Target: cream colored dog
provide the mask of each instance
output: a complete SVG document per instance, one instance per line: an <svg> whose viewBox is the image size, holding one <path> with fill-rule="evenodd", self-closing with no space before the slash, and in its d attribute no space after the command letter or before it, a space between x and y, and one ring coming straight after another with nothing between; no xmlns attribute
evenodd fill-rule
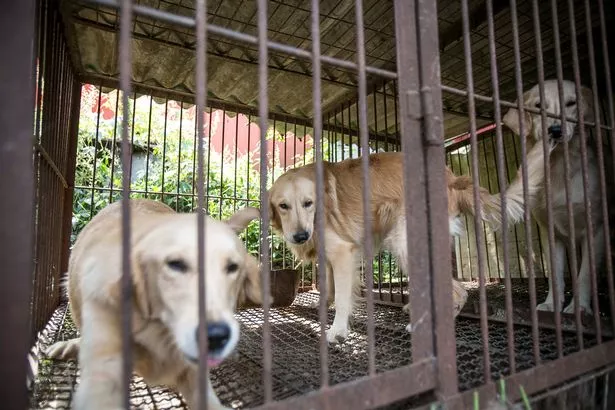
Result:
<svg viewBox="0 0 615 410"><path fill-rule="evenodd" d="M591 313L591 288L587 229L585 210L581 156L581 139L577 122L566 121L563 127L560 118L546 118L547 135L543 135L543 130L540 115L526 112L523 118L524 134L529 137L528 142L534 145L529 153L539 152L532 161L528 156L528 170L529 184L533 191L528 205L534 217L541 227L541 239L548 256L546 195L544 187L544 162L541 149L543 138L548 138L551 149L549 164L552 193L552 212L555 236L554 251L555 266L549 268L551 280L554 280L559 297L559 306L555 306L552 285L545 301L537 306L538 310L551 311L557 309L561 311L564 303L564 271L566 260L566 250L571 232L568 223L566 199L566 185L563 140L567 139L569 148L569 177L570 197L575 229L574 241L582 251L581 267L578 274L579 298L580 309L586 313ZM523 105L535 109L543 107L549 113L559 116L563 111L567 118L578 119L578 112L583 111L585 121L594 122L593 98L591 90L583 87L580 94L576 96L575 83L568 81L563 82L564 100L560 102L556 80L547 80L544 84L545 101L540 101L539 86L534 86L523 94ZM587 172L589 200L591 204L591 218L593 229L594 256L597 265L603 260L605 251L605 241L603 233L603 217L601 205L602 197L599 182L598 158L595 144L587 143L588 168ZM523 186L519 176L506 191L507 199L519 205L511 213L511 223L523 221ZM516 134L520 134L520 117L517 109L510 109L503 118L503 122ZM574 300L563 311L567 313L574 313ZM611 160L607 157L604 162L609 165ZM614 190L609 187L607 180L607 192ZM578 267L571 267L575 272ZM590 135L589 127L586 132Z"/></svg>
<svg viewBox="0 0 615 410"><path fill-rule="evenodd" d="M360 283L359 277L356 273L356 266L363 249L362 173L361 162L359 158L336 163L324 162L325 188L324 204L325 208L325 230L327 277L335 289L329 295L333 294L336 312L333 323L326 335L329 342L348 337L349 320ZM312 261L316 259L317 246L314 231L315 206L316 196L314 163L287 171L275 181L269 192L269 203L273 228L282 234L293 253L301 260ZM370 155L369 164L371 187L370 195L372 223L372 233L375 243L393 254L404 267L407 262L407 249L403 178L403 158L401 153L380 153ZM459 212L473 212L472 183L465 177L456 177L451 171L447 172L449 195L449 226L452 235L459 232ZM484 214L496 218L500 211L498 198L481 189ZM454 314L458 314L467 298L467 293L458 282L453 281L455 299ZM449 257L449 250L442 250Z"/></svg>
<svg viewBox="0 0 615 410"><path fill-rule="evenodd" d="M178 214L163 203L135 198L131 203L131 260L134 295L132 336L133 340L134 370L150 384L163 384L177 388L192 409L196 408L199 398L197 372L199 354L198 331L197 218L196 214ZM122 253L121 228L121 202L116 202L103 209L81 232L71 253L68 272L68 291L72 317L81 333L80 338L56 343L48 351L49 357L65 359L79 355L81 379L73 400L73 409L122 409L121 291ZM237 234L260 214L255 208L245 208L236 213L225 223L205 217L205 233L206 312L208 337L208 366L213 367L220 363L233 351L239 338L239 326L233 314L239 298L248 298L260 304L259 264L247 252ZM211 385L206 395L209 409L223 409Z"/></svg>

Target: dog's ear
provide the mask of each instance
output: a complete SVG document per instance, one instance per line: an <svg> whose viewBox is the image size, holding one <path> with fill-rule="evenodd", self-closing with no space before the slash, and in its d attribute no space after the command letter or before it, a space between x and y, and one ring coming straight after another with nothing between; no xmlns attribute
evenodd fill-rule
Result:
<svg viewBox="0 0 615 410"><path fill-rule="evenodd" d="M154 284L154 278L156 274L155 270L159 268L156 264L157 262L153 259L148 257L146 253L137 245L132 252L132 259L131 268L134 293L134 304L137 310L142 314L144 318L149 318L154 314L152 306L154 305L153 298L158 297Z"/></svg>
<svg viewBox="0 0 615 410"><path fill-rule="evenodd" d="M325 191L325 200L324 204L327 211L325 214L331 213L338 208L338 203L336 181L334 174L329 170L327 165L323 163L324 167Z"/></svg>
<svg viewBox="0 0 615 410"><path fill-rule="evenodd" d="M243 231L251 221L260 217L260 211L258 208L250 207L246 207L241 209L231 216L226 222L237 234Z"/></svg>
<svg viewBox="0 0 615 410"><path fill-rule="evenodd" d="M578 102L583 108L584 121L589 122L595 122L595 115L593 93L590 88L583 86L581 89L581 100L583 101Z"/></svg>
<svg viewBox="0 0 615 410"><path fill-rule="evenodd" d="M521 121L518 109L514 108L510 108L506 113L502 119L502 123L510 129L517 135L521 135L520 122ZM532 129L532 119L530 113L524 110L523 123L524 132L525 136L531 135ZM523 94L524 105L528 105L527 102L530 96L530 91L528 91Z"/></svg>
<svg viewBox="0 0 615 410"><path fill-rule="evenodd" d="M275 206L272 201L272 190L270 189L267 194L268 196L268 202L269 210L270 222L273 228L276 230L280 231L282 228L280 218Z"/></svg>
<svg viewBox="0 0 615 410"><path fill-rule="evenodd" d="M245 266L246 270L246 275L243 282L240 286L238 296L238 306L248 302L259 305L262 305L262 297L260 272L260 266L258 260L252 255L248 254L246 257L246 262Z"/></svg>

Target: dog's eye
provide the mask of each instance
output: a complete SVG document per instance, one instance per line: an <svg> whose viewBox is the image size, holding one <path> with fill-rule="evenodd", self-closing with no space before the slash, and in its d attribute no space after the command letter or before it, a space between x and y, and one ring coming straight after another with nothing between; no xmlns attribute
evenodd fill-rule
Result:
<svg viewBox="0 0 615 410"><path fill-rule="evenodd" d="M184 260L180 259L171 259L166 262L167 266L171 269L181 273L184 273L188 271L188 266Z"/></svg>
<svg viewBox="0 0 615 410"><path fill-rule="evenodd" d="M567 102L566 103L566 107L574 107L572 106L576 105L576 101L572 100L571 100Z"/></svg>
<svg viewBox="0 0 615 410"><path fill-rule="evenodd" d="M226 267L226 270L228 274L230 274L235 273L238 269L239 268L238 264L233 262L229 262Z"/></svg>
<svg viewBox="0 0 615 410"><path fill-rule="evenodd" d="M283 203L282 203L279 205L280 209L284 209L285 210L289 209L289 206L287 204Z"/></svg>
<svg viewBox="0 0 615 410"><path fill-rule="evenodd" d="M304 208L308 208L308 207L312 206L313 202L312 200L309 200L305 201L303 205L304 205Z"/></svg>
<svg viewBox="0 0 615 410"><path fill-rule="evenodd" d="M535 108L539 109L541 108L541 104L542 103L538 102L535 104Z"/></svg>

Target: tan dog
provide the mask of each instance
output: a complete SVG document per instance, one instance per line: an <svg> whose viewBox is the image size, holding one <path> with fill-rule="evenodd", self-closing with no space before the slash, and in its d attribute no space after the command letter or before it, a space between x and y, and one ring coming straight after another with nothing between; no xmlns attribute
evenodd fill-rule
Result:
<svg viewBox="0 0 615 410"><path fill-rule="evenodd" d="M198 334L197 214L178 214L162 203L149 200L131 200L131 261L134 292L133 320L134 370L150 384L175 386L192 409L196 408L199 399L197 369L199 354ZM71 254L68 273L68 291L72 317L81 333L80 338L57 343L48 350L49 357L66 359L78 354L82 378L73 400L73 409L122 409L121 300L121 202L115 202L98 213L79 235ZM232 352L239 338L239 326L233 314L238 298L249 298L260 303L259 264L247 252L237 234L260 214L255 208L246 208L236 213L225 223L205 217L205 239L206 309L209 354L207 360L209 366L216 366ZM208 408L223 409L211 385L207 393Z"/></svg>
<svg viewBox="0 0 615 410"><path fill-rule="evenodd" d="M545 301L537 306L538 310L552 311L556 308L561 311L564 303L564 271L566 260L566 250L571 232L568 223L566 199L566 183L564 163L564 146L560 143L565 137L569 147L569 184L577 247L582 250L581 266L578 275L580 309L591 314L591 288L587 229L585 210L581 156L581 139L578 124L567 120L563 128L560 118L546 118L546 126L548 135L544 135L540 115L526 112L523 119L525 135L529 137L528 142L535 145L528 154L528 174L531 191L529 208L539 224L543 246L548 255L547 216L544 182L544 162L542 152L543 138L549 138L550 154L549 166L552 191L552 212L555 236L554 251L555 266L549 268L551 278L555 283L559 297L559 306L555 306L552 285ZM578 112L583 111L585 121L593 122L595 118L592 91L583 87L579 96L576 95L575 83L568 81L563 82L564 101L560 105L557 80L547 80L544 84L545 101L541 101L538 84L523 94L523 105L535 109L543 107L548 112L559 116L563 110L567 118L578 119ZM596 266L603 260L605 251L605 241L603 233L603 217L601 205L602 198L599 181L599 165L596 145L588 142L587 147L588 167L587 171L589 200L591 204L591 215ZM511 223L523 221L522 180L518 177L507 190L506 195L511 204ZM516 134L520 134L520 117L517 109L510 109L503 118L503 122ZM574 313L574 300L563 311L567 313ZM605 149L605 164L613 163L608 154ZM607 179L607 192L613 192L612 186ZM585 132L590 136L589 127Z"/></svg>
<svg viewBox="0 0 615 410"><path fill-rule="evenodd" d="M361 162L359 158L336 163L324 162L325 190L324 202L325 210L325 232L327 271L328 282L334 284L334 299L336 312L333 324L327 332L327 340L331 342L348 337L348 322L360 282L355 268L363 249L362 173ZM313 163L287 172L276 180L269 192L269 203L273 228L282 234L294 254L300 259L307 261L315 261L317 249L314 227L316 193L315 186L315 167ZM372 232L376 245L390 251L404 267L407 263L407 249L403 178L403 159L401 153L379 153L370 155L369 164L371 187L371 197ZM451 234L458 232L458 217L460 212L473 212L471 181L464 177L457 177L449 171L449 223ZM499 200L481 188L484 215L491 215L496 218L500 211ZM454 310L456 315L461 309L467 298L467 293L458 282L453 281L456 298Z"/></svg>

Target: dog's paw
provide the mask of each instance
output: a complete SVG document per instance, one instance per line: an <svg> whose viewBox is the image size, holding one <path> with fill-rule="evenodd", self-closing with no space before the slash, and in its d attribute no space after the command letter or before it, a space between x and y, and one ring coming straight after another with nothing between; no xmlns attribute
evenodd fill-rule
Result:
<svg viewBox="0 0 615 410"><path fill-rule="evenodd" d="M57 342L49 347L46 351L46 356L52 359L65 360L69 360L78 358L79 348L79 338L75 338L69 340Z"/></svg>
<svg viewBox="0 0 615 410"><path fill-rule="evenodd" d="M551 302L545 302L539 304L536 308L538 311L542 311L553 312L554 310L554 304Z"/></svg>
<svg viewBox="0 0 615 410"><path fill-rule="evenodd" d="M349 329L347 328L336 328L332 327L326 331L326 338L329 344L330 343L334 343L341 342L347 338L349 333Z"/></svg>
<svg viewBox="0 0 615 410"><path fill-rule="evenodd" d="M407 314L411 313L410 312L410 303L409 303L405 305L404 305L402 309L403 312Z"/></svg>
<svg viewBox="0 0 615 410"><path fill-rule="evenodd" d="M593 311L589 305L589 304L585 303L581 303L580 306L580 311L581 315L592 315ZM576 313L575 312L575 308L574 299L563 311L563 313L572 314Z"/></svg>

